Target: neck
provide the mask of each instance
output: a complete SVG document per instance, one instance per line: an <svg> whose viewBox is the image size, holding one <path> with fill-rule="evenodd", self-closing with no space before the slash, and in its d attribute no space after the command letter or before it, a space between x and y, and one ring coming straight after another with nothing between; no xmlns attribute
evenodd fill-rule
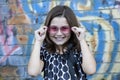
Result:
<svg viewBox="0 0 120 80"><path fill-rule="evenodd" d="M64 54L62 53L66 51L66 48L63 49L63 46L57 46L56 49L57 53L62 54Z"/></svg>
<svg viewBox="0 0 120 80"><path fill-rule="evenodd" d="M56 48L58 53L63 54L63 47L61 46L57 46Z"/></svg>

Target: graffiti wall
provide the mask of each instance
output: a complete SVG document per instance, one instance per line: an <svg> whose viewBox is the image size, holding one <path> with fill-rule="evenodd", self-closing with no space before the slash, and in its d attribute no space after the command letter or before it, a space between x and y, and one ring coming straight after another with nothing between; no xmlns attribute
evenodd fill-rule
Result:
<svg viewBox="0 0 120 80"><path fill-rule="evenodd" d="M88 80L120 80L120 0L0 0L0 80L42 80L42 76L40 75L34 78L28 75L27 70L27 66L31 52L33 44L34 38L34 31L43 25L44 21L49 10L53 7L57 5L66 5L70 7L74 12L77 17L79 22L82 26L86 28L87 31L86 40L89 45L89 46L92 51L97 62L97 72L93 75L88 75Z"/></svg>

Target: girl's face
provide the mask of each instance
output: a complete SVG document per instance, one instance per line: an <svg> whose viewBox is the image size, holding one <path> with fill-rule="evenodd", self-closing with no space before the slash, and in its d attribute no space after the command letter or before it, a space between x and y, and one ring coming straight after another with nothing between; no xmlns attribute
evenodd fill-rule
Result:
<svg viewBox="0 0 120 80"><path fill-rule="evenodd" d="M71 34L71 29L68 23L67 22L66 18L64 17L56 17L54 18L53 18L49 27L48 30L50 38L57 46L60 46L66 43L69 39L71 35L70 32Z"/></svg>

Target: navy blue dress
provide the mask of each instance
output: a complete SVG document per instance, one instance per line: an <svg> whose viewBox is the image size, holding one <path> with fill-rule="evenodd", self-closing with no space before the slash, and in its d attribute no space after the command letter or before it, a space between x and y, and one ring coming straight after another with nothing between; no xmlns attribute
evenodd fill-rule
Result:
<svg viewBox="0 0 120 80"><path fill-rule="evenodd" d="M54 53L50 54L45 48L46 47L42 47L41 49L40 56L41 60L43 60L44 64L44 69L43 67L44 75L44 80L73 80L75 79L71 79L71 77L69 69L67 57L66 59L63 54ZM81 52L79 55L75 50L73 53L74 56L73 57L77 59L77 63L76 61L77 65L76 66L78 70L80 78L78 79L81 80L87 80L86 78L86 74L84 73L81 65L82 61L82 57ZM75 73L74 74L74 75L77 79L77 74ZM74 66L73 67L74 69Z"/></svg>

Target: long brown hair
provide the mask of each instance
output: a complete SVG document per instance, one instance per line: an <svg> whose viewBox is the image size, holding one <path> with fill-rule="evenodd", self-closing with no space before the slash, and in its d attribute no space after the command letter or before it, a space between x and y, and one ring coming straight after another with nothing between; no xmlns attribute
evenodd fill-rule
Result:
<svg viewBox="0 0 120 80"><path fill-rule="evenodd" d="M72 10L71 8L70 10L70 8L66 6L59 5L55 7L51 9L51 10L48 14L46 18L45 24L44 25L48 27L49 27L50 23L51 25L51 20L55 17L61 16L65 17L70 27L77 26L77 27L80 26L78 23L77 19L75 15ZM70 43L71 45L72 43L72 48L73 50L78 49L76 50L81 51L80 45L78 40L75 34L71 31L71 36L69 40L62 46L64 47L68 47ZM55 44L53 43L49 37L49 33L47 31L46 37L44 41L45 45L47 50L54 53L56 50Z"/></svg>

